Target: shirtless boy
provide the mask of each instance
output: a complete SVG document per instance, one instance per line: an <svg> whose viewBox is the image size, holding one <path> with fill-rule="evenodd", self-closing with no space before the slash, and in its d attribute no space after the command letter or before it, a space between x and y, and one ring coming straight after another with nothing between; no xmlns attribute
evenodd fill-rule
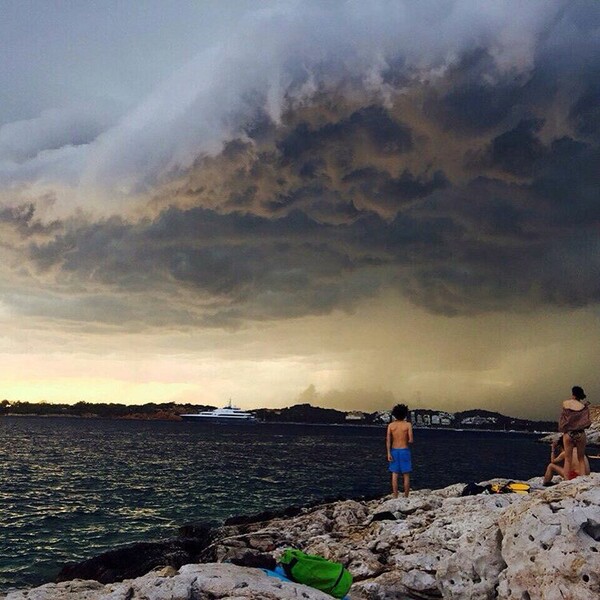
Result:
<svg viewBox="0 0 600 600"><path fill-rule="evenodd" d="M398 498L398 475L402 472L404 496L408 497L410 489L410 472L412 471L411 458L411 452L408 444L413 444L413 432L411 423L406 421L408 414L408 407L402 403L394 407L392 411L393 421L388 425L386 437L387 457L389 464L389 470L392 474L391 477L393 498Z"/></svg>

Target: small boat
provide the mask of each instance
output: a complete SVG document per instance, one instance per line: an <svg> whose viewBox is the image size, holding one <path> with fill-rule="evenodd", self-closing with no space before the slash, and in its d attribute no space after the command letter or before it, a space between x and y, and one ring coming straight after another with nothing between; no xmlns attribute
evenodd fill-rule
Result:
<svg viewBox="0 0 600 600"><path fill-rule="evenodd" d="M209 411L204 411L196 413L181 414L182 419L189 421L207 422L216 423L249 423L258 421L252 413L242 410L238 407L234 406L230 400L227 406Z"/></svg>

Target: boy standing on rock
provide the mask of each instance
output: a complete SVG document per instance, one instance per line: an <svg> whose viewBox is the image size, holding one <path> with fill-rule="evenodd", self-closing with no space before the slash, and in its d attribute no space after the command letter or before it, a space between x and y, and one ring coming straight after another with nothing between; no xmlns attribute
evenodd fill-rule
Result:
<svg viewBox="0 0 600 600"><path fill-rule="evenodd" d="M402 404L398 404L393 408L392 413L394 420L388 425L386 437L387 455L387 459L389 463L389 470L392 474L391 478L393 498L398 498L398 475L402 472L404 496L408 497L410 489L410 472L412 471L411 456L409 445L413 443L413 432L411 423L406 420L408 415L408 409L406 405Z"/></svg>

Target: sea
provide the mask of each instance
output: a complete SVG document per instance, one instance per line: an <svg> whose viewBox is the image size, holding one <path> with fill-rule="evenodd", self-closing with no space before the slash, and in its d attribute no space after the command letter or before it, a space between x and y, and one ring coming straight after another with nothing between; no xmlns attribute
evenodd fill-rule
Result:
<svg viewBox="0 0 600 600"><path fill-rule="evenodd" d="M82 560L127 543L173 537L182 525L200 522L219 523L230 516L255 514L268 509L281 509L339 497L351 498L381 496L391 491L385 451L385 426L280 424L269 423L220 425L189 422L20 417L2 417L0 427L0 593L53 581L63 563ZM483 481L495 477L524 480L543 473L548 457L548 445L537 443L541 435L507 432L461 431L416 429L413 446L413 489L438 488L459 482Z"/></svg>

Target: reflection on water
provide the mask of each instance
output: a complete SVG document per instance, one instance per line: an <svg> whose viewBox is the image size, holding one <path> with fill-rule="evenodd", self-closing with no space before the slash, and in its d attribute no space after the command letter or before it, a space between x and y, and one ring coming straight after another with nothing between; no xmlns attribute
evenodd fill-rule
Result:
<svg viewBox="0 0 600 600"><path fill-rule="evenodd" d="M270 508L282 508L334 496L384 495L389 487L383 428L347 426L342 427L260 424L250 426L138 421L82 420L59 418L4 418L0 420L0 451L4 459L0 464L0 589L35 585L52 579L64 562L86 558L120 544L174 535L181 524L197 521L218 521L237 514L251 514ZM542 472L548 450L527 435L416 430L413 465L415 487L441 487L457 481L479 481L490 477L527 478Z"/></svg>

